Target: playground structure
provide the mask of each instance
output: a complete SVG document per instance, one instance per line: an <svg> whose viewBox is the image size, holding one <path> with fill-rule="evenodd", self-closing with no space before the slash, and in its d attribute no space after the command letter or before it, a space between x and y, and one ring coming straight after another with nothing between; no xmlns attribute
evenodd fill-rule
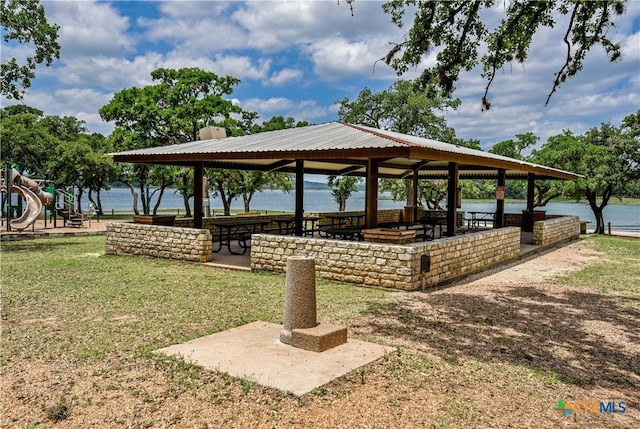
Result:
<svg viewBox="0 0 640 429"><path fill-rule="evenodd" d="M75 211L75 198L71 187L67 187L64 189L56 189L56 200L57 202L61 196L64 202L63 207L56 207L56 214L60 216L64 219L64 223L74 227L83 227L84 218L83 214ZM93 216L94 212L93 206L91 204L89 216Z"/></svg>
<svg viewBox="0 0 640 429"><path fill-rule="evenodd" d="M5 206L7 219L9 222L10 227L20 232L31 226L37 219L41 212L43 207L52 207L54 203L54 196L49 192L42 189L37 181L26 177L22 175L15 169L2 170L2 180L0 183L0 191L6 194ZM12 206L10 205L12 192L18 195L26 202L26 206L21 215L14 219L10 219Z"/></svg>
<svg viewBox="0 0 640 429"><path fill-rule="evenodd" d="M82 227L85 219L83 215L75 210L75 198L71 187L57 190L53 187L41 188L42 181L29 178L24 176L15 169L8 168L1 171L0 190L2 194L3 221L7 220L7 230L11 229L21 232L30 227L34 224L45 207L55 220L58 215L64 219L64 224L74 227ZM16 194L26 203L22 212L18 214L22 207L22 202L16 206L11 205L11 194ZM63 198L63 207L54 206L55 202ZM95 212L91 207L87 216L92 216ZM45 213L45 225L47 217Z"/></svg>

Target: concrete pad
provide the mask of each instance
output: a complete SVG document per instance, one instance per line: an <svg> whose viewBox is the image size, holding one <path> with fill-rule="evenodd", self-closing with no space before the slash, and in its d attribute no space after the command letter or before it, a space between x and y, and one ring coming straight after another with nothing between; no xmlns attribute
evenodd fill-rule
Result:
<svg viewBox="0 0 640 429"><path fill-rule="evenodd" d="M233 376L245 378L266 386L275 388L301 396L349 372L378 359L392 349L368 342L350 339L344 344L319 353L309 351L280 343L279 337L282 325L259 321L176 345L157 350L156 352L182 357L187 361L211 370L225 372Z"/></svg>

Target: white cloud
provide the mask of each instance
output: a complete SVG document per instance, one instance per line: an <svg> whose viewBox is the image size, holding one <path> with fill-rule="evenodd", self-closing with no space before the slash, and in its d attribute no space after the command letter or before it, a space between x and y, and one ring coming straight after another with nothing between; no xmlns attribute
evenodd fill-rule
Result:
<svg viewBox="0 0 640 429"><path fill-rule="evenodd" d="M251 57L245 56L221 55L214 58L214 71L220 75L229 75L243 79L263 80L267 78L270 71L271 61L267 59L258 59L255 64Z"/></svg>
<svg viewBox="0 0 640 429"><path fill-rule="evenodd" d="M286 68L274 73L273 73L269 79L269 84L273 86L281 87L289 83L293 82L300 81L303 76L303 72L300 69Z"/></svg>
<svg viewBox="0 0 640 429"><path fill-rule="evenodd" d="M44 3L48 21L60 25L58 42L61 46L61 58L65 61L81 56L108 55L123 55L132 52L135 42L134 38L127 32L130 26L130 18L120 15L108 4L89 1L49 1Z"/></svg>
<svg viewBox="0 0 640 429"><path fill-rule="evenodd" d="M246 36L242 30L228 21L225 17L210 17L205 14L197 17L179 18L168 16L157 19L142 18L137 21L147 30L144 36L148 41L165 43L169 40L173 50L185 56L201 56L222 52L229 49L245 48L246 44Z"/></svg>
<svg viewBox="0 0 640 429"><path fill-rule="evenodd" d="M386 54L379 44L369 41L349 41L338 37L330 39L326 39L312 45L307 48L311 55L316 72L323 80L340 80L347 76L357 75L377 79L392 79L396 74L383 63L377 61Z"/></svg>
<svg viewBox="0 0 640 429"><path fill-rule="evenodd" d="M249 33L247 42L250 47L263 50L270 51L285 49L293 45L314 43L326 38L334 37L339 35L346 38L363 37L384 33L395 28L381 8L382 2L362 2L357 5L356 12L353 17L345 3L338 5L333 1L279 1L277 2L248 2L232 14L232 19L245 28Z"/></svg>

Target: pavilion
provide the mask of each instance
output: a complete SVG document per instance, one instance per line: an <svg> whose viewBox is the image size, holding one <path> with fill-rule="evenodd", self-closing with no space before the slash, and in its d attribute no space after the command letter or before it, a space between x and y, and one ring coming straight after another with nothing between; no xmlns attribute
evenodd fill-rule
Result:
<svg viewBox="0 0 640 429"><path fill-rule="evenodd" d="M345 175L366 177L365 224L369 229L377 227L378 178L412 179L415 191L418 179L444 179L448 181L447 204L447 236L456 235L456 202L460 179L495 179L497 189L505 186L506 179L524 179L528 181L527 212L534 212L534 184L536 179L575 180L579 175L569 172L451 144L389 131L341 122L330 122L321 124L242 136L200 140L187 143L121 152L111 154L116 162L175 165L194 168L194 228L202 228L203 174L204 168L230 169L295 173L295 199L296 235L302 235L302 219L304 211L304 174ZM503 227L504 211L504 199L497 198L495 228ZM414 194L413 198L414 218L417 209Z"/></svg>

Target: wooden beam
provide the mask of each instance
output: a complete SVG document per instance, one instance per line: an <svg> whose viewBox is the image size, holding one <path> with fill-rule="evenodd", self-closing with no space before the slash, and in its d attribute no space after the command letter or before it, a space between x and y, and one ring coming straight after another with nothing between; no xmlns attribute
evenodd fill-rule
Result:
<svg viewBox="0 0 640 429"><path fill-rule="evenodd" d="M458 178L458 163L450 162L448 166L448 181L447 204L447 236L451 237L456 235L457 225L457 200Z"/></svg>
<svg viewBox="0 0 640 429"><path fill-rule="evenodd" d="M196 163L194 166L194 211L193 216L195 229L202 229L203 223L203 172L204 168L202 163Z"/></svg>
<svg viewBox="0 0 640 429"><path fill-rule="evenodd" d="M302 218L304 217L304 160L295 160L296 167L295 188L295 223L294 234L297 236L302 236L303 232Z"/></svg>
<svg viewBox="0 0 640 429"><path fill-rule="evenodd" d="M527 191L527 211L529 212L533 212L534 208L535 186L535 182L536 178L535 174L531 173L528 174Z"/></svg>
<svg viewBox="0 0 640 429"><path fill-rule="evenodd" d="M505 208L504 191L506 180L505 176L506 174L505 170L501 169L498 172L497 187L502 187L502 198L496 200L496 206L495 223L494 228L500 228L504 227L504 212Z"/></svg>
<svg viewBox="0 0 640 429"><path fill-rule="evenodd" d="M289 159L284 159L268 165L266 168L266 171L271 172L275 172L292 163L294 161Z"/></svg>
<svg viewBox="0 0 640 429"><path fill-rule="evenodd" d="M378 187L378 179L379 159L369 159L367 167L366 182L365 207L365 224L367 228L377 228L377 219Z"/></svg>

